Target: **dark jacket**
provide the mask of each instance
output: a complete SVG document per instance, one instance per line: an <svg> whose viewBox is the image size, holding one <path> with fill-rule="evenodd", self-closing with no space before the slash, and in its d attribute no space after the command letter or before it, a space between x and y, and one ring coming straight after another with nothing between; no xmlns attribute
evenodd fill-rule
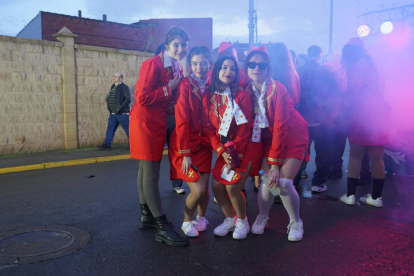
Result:
<svg viewBox="0 0 414 276"><path fill-rule="evenodd" d="M309 60L304 67L298 69L298 74L300 78L301 88L300 101L299 99L298 110L305 120L310 124L326 123L332 120L335 113L335 106L340 96L340 92L334 75L327 67L320 65L315 60Z"/></svg>
<svg viewBox="0 0 414 276"><path fill-rule="evenodd" d="M120 83L116 88L116 100L115 102L116 110L115 114L119 115L120 114L125 113L129 113L130 112L130 108L129 106L131 102L131 98L130 91L129 87L123 83ZM106 98L107 106L107 107L110 113L111 112L108 101L110 94L110 92L109 92ZM115 84L112 84L110 91L111 91Z"/></svg>

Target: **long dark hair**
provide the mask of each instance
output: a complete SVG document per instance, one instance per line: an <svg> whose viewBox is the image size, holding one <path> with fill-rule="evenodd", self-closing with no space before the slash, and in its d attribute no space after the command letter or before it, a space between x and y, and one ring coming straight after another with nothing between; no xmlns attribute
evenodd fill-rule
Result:
<svg viewBox="0 0 414 276"><path fill-rule="evenodd" d="M363 94L375 93L376 94L382 94L382 86L380 83L380 78L379 73L374 62L364 48L358 45L348 44L343 47L341 61L346 73L348 76L348 83L353 81L351 80L350 73L356 70L360 70L360 77L364 83L364 89L356 92L363 92ZM359 68L355 65L360 62L363 62L364 66L363 69ZM351 77L356 77L354 73Z"/></svg>
<svg viewBox="0 0 414 276"><path fill-rule="evenodd" d="M230 88L232 93L232 95L233 100L236 92L237 92L239 84L239 70L238 65L234 57L230 56L226 56L219 58L215 63L213 69L211 77L211 79L208 91L213 94L216 91L222 92L225 90L225 86L221 81L219 78L219 73L225 60L230 60L234 62L235 66L235 71L236 75L235 79L232 84L229 85Z"/></svg>
<svg viewBox="0 0 414 276"><path fill-rule="evenodd" d="M299 82L299 78L294 66L291 55L287 46L283 43L278 43L267 46L268 51L271 62L273 67L272 78L282 83L286 88L289 93L294 100L297 95L294 94L299 93L300 86L298 87Z"/></svg>
<svg viewBox="0 0 414 276"><path fill-rule="evenodd" d="M165 44L164 42L160 44L157 48L154 55L155 56L159 55L164 49L165 51Z"/></svg>
<svg viewBox="0 0 414 276"><path fill-rule="evenodd" d="M343 47L342 52L342 56L341 61L344 67L348 68L354 65L359 61L363 59L364 59L372 65L373 65L373 62L370 56L369 56L364 48L358 45L354 45L348 44Z"/></svg>

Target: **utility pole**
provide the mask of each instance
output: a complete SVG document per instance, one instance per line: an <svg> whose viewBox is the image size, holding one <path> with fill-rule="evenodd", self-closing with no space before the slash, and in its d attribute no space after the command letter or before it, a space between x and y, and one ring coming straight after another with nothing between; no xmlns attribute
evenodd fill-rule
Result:
<svg viewBox="0 0 414 276"><path fill-rule="evenodd" d="M332 47L332 43L333 27L333 1L335 0L330 0L330 21L329 38L329 53L330 55L333 54Z"/></svg>
<svg viewBox="0 0 414 276"><path fill-rule="evenodd" d="M254 4L254 0L249 0L249 26L248 24L249 30L249 40L250 48L253 44L254 46L254 36L255 24L254 19L255 15Z"/></svg>

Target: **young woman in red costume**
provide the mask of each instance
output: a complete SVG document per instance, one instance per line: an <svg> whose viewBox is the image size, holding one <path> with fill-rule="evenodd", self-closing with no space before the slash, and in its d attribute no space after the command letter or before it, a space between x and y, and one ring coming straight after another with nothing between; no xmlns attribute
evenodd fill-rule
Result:
<svg viewBox="0 0 414 276"><path fill-rule="evenodd" d="M373 61L366 51L360 39L352 39L348 44L344 46L342 53L342 61L347 77L347 85L346 92L349 104L348 117L350 129L349 136L350 148L348 168L347 189L347 193L340 197L340 201L348 205L355 205L355 197L358 180L361 170L361 163L367 151L371 162L371 172L373 185L372 190L372 194L367 194L359 199L360 202L379 208L383 207L382 194L385 178L385 169L383 157L385 145L390 143L391 106L385 100L378 71Z"/></svg>
<svg viewBox="0 0 414 276"><path fill-rule="evenodd" d="M141 218L139 228L157 228L155 240L175 246L188 246L188 239L181 236L173 230L163 210L158 186L160 171L160 164L166 139L167 125L167 110L172 104L174 95L182 75L182 69L178 62L186 56L188 45L188 36L182 29L175 27L166 34L165 45L166 49L157 56L147 60L142 64L136 85L135 94L135 103L130 114L130 135L131 157L140 160L137 182L141 207Z"/></svg>
<svg viewBox="0 0 414 276"><path fill-rule="evenodd" d="M251 161L246 158L248 155L252 126L250 121L252 108L250 95L245 91L239 89L239 72L237 63L234 57L227 56L218 59L214 66L208 91L203 98L204 113L203 128L213 149L217 153L218 158L212 171L213 177L212 185L215 196L223 212L226 217L223 223L214 229L214 234L218 236L224 236L233 230L233 239L245 239L250 229L246 215L246 200L241 190L245 181L249 174L251 166ZM236 165L237 155L241 160L239 167L235 169L235 175L227 180L223 178L231 165ZM227 151L232 147L227 142L233 142L238 155L234 154L233 159ZM233 207L236 214L234 217Z"/></svg>
<svg viewBox="0 0 414 276"><path fill-rule="evenodd" d="M186 181L191 191L185 200L184 221L181 228L187 237L197 237L201 231L205 231L208 221L204 218L209 201L208 190L209 174L211 170L212 155L212 151L207 139L203 133L202 128L202 98L207 88L206 86L209 80L208 74L212 60L210 50L204 46L198 46L191 49L188 56L188 64L192 66L190 75L183 79L179 84L175 109L176 127L171 136L169 152L171 167L171 180L180 179ZM194 213L198 206L198 212L196 220L193 220Z"/></svg>
<svg viewBox="0 0 414 276"><path fill-rule="evenodd" d="M280 197L289 216L288 241L300 241L303 237L303 223L299 216L300 201L299 196L293 185L293 180L301 165L302 161L309 158L307 151L308 141L308 126L306 122L294 108L292 99L284 86L270 77L272 70L270 60L265 47L253 47L246 59L246 70L250 83L247 89L252 97L255 108L255 117L252 140L262 142L264 149L262 164L262 168L269 176L269 185L261 184L258 194L259 213L251 229L252 234L263 234L268 218L269 211L273 203L274 196L268 187L280 187Z"/></svg>

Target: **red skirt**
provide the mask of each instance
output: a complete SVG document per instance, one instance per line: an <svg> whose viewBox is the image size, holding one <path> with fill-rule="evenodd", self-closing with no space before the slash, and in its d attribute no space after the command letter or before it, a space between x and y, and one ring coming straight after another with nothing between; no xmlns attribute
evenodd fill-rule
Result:
<svg viewBox="0 0 414 276"><path fill-rule="evenodd" d="M241 160L241 164L240 167L235 169L236 172L243 173L247 171L247 168L250 162L252 163L250 175L259 175L261 164L262 153L263 147L262 143L258 143L250 142L247 147L243 157ZM213 177L220 183L224 185L228 185L235 184L229 182L221 177L223 167L225 164L224 158L221 156L219 156L212 170Z"/></svg>
<svg viewBox="0 0 414 276"><path fill-rule="evenodd" d="M191 158L193 166L197 167L199 173L211 173L212 154L212 150L202 144L195 152L191 152ZM169 154L170 166L170 180L183 179L184 177L181 169L182 167L183 156L178 155L177 151L175 151L170 148L168 154Z"/></svg>
<svg viewBox="0 0 414 276"><path fill-rule="evenodd" d="M291 128L286 139L285 149L284 147L282 159L287 158L293 158L309 162L310 158L308 150L309 137L308 132L308 128L304 125L297 125L297 128ZM271 136L267 135L263 142L263 158L269 158L269 152L271 148L272 144Z"/></svg>
<svg viewBox="0 0 414 276"><path fill-rule="evenodd" d="M298 159L304 161L309 161L310 159L307 145L296 145L298 146L289 147L285 147L283 158L283 159L288 158L293 158ZM270 144L264 146L264 153L263 157L267 159L269 157L269 153L271 146Z"/></svg>
<svg viewBox="0 0 414 276"><path fill-rule="evenodd" d="M246 168L247 166L249 161L252 162L251 170L250 172L250 176L260 176L259 172L261 168L261 162L263 155L263 145L262 143L250 142L247 148L247 150L243 159L244 162L246 160L247 163Z"/></svg>

